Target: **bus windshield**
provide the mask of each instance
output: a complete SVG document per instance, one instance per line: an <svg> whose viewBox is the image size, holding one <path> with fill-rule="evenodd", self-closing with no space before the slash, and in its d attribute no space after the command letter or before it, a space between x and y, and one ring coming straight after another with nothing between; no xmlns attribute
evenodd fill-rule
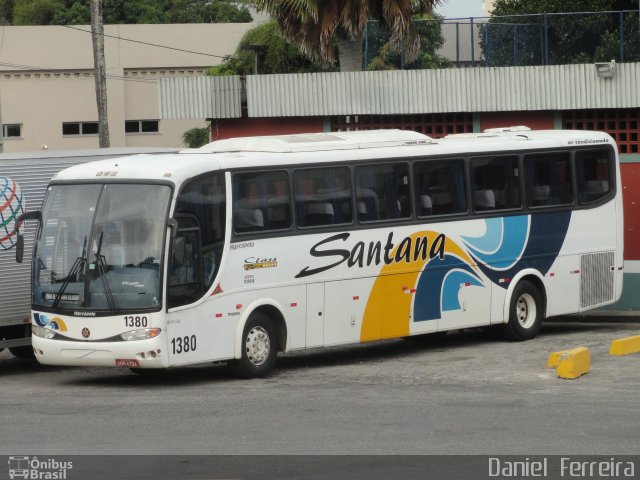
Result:
<svg viewBox="0 0 640 480"><path fill-rule="evenodd" d="M86 184L82 185L55 185L50 187L43 209L42 227L34 255L33 272L33 302L35 306L68 310L104 310L112 312L159 308L161 304L160 286L162 253L166 229L166 218L171 192L170 186L160 185L119 184Z"/></svg>

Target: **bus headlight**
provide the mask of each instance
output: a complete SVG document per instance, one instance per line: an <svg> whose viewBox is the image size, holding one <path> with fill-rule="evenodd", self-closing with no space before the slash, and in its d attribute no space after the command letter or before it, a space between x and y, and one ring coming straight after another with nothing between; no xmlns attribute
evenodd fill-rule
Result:
<svg viewBox="0 0 640 480"><path fill-rule="evenodd" d="M55 334L55 331L51 329L42 327L37 325L33 325L31 326L32 334L34 335L41 338L50 339L54 338Z"/></svg>
<svg viewBox="0 0 640 480"><path fill-rule="evenodd" d="M126 341L130 341L150 339L156 337L160 334L161 330L160 328L149 328L145 329L135 330L123 333L120 335L122 339Z"/></svg>

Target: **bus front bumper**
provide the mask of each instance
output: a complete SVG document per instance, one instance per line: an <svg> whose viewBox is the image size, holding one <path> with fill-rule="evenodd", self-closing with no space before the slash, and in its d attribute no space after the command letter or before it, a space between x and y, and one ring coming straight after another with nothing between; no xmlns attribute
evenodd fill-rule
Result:
<svg viewBox="0 0 640 480"><path fill-rule="evenodd" d="M166 342L163 335L155 338L143 340L115 342L82 342L40 338L34 335L31 339L36 358L41 363L47 365L76 366L119 367L128 368L168 368L168 352L166 348Z"/></svg>

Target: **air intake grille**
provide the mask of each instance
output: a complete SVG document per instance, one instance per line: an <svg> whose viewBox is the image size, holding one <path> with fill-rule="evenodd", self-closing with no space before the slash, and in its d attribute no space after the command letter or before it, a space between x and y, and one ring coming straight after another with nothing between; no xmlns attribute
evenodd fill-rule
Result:
<svg viewBox="0 0 640 480"><path fill-rule="evenodd" d="M581 308L585 308L595 306L613 300L614 294L614 252L603 252L599 253L589 254L581 256Z"/></svg>

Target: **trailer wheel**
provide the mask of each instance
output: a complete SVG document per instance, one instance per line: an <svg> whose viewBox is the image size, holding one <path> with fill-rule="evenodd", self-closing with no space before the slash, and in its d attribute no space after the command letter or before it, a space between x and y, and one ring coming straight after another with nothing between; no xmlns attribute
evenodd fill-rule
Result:
<svg viewBox="0 0 640 480"><path fill-rule="evenodd" d="M503 330L505 338L512 341L525 341L533 338L538 334L541 327L543 316L543 303L541 294L536 286L526 280L522 280L515 288L511 298L508 323L504 325Z"/></svg>
<svg viewBox="0 0 640 480"><path fill-rule="evenodd" d="M30 345L28 346L14 347L10 347L9 350L15 357L23 359L34 359L35 355L32 347Z"/></svg>
<svg viewBox="0 0 640 480"><path fill-rule="evenodd" d="M253 312L248 319L243 332L242 341L242 358L229 362L229 365L234 373L243 378L258 378L267 376L275 365L278 349L276 332L270 317L262 312Z"/></svg>

